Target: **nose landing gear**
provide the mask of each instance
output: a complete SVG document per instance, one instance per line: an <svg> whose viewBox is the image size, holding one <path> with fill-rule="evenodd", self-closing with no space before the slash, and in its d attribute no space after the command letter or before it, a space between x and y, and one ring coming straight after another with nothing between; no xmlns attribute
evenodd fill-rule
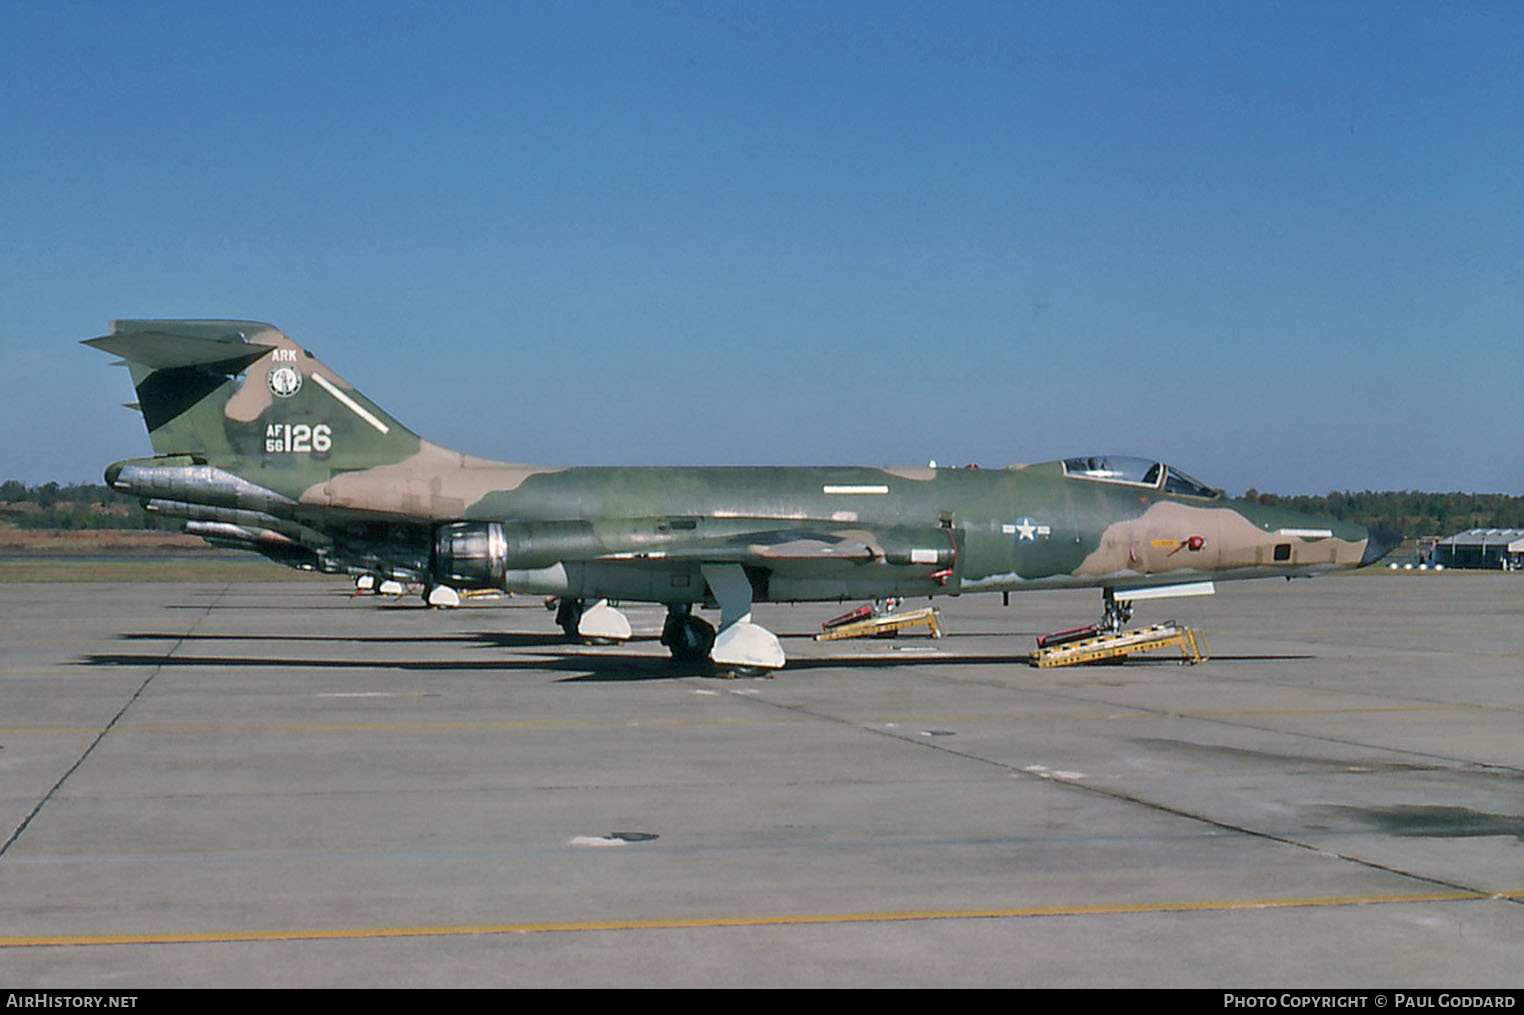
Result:
<svg viewBox="0 0 1524 1015"><path fill-rule="evenodd" d="M1096 630L1111 633L1120 632L1125 624L1131 620L1133 615L1133 604L1131 600L1118 600L1115 595L1115 589L1107 586L1103 591L1103 617Z"/></svg>

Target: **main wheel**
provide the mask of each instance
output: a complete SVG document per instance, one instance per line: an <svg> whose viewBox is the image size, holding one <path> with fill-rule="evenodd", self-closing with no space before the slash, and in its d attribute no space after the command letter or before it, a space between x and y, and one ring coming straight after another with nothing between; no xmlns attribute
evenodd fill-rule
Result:
<svg viewBox="0 0 1524 1015"><path fill-rule="evenodd" d="M707 658L715 640L716 632L712 626L700 618L687 614L668 614L661 638L661 643L667 646L675 660L685 662L701 661Z"/></svg>
<svg viewBox="0 0 1524 1015"><path fill-rule="evenodd" d="M580 641L579 626L584 607L584 601L580 599L562 598L559 603L556 614L556 623L560 626L568 640L575 642Z"/></svg>

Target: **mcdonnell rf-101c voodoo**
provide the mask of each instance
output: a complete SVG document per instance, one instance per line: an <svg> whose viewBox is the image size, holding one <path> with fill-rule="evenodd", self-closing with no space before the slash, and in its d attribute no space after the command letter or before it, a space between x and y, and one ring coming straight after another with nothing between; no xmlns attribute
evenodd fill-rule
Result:
<svg viewBox="0 0 1524 1015"><path fill-rule="evenodd" d="M570 637L629 638L629 623L611 603L640 600L668 607L662 641L679 660L710 660L725 667L771 669L786 663L778 637L752 619L752 603L826 601L1082 587L1102 588L1106 627L1119 627L1135 598L1201 592L1213 580L1310 575L1369 564L1389 551L1395 540L1357 525L1229 498L1169 465L1137 458L1094 455L1000 469L829 467L546 467L485 460L447 450L416 435L277 328L256 322L209 320L121 320L87 344L121 357L130 371L155 456L117 461L106 470L106 482L212 542L252 550L291 566L420 584L431 604L453 604L463 590L494 589L560 597L559 623ZM719 607L718 629L696 615L695 606Z"/></svg>

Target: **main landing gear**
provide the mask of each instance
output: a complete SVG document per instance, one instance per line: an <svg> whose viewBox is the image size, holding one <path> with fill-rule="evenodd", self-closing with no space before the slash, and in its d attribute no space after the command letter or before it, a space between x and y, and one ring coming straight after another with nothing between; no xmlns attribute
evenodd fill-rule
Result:
<svg viewBox="0 0 1524 1015"><path fill-rule="evenodd" d="M714 627L702 619L692 614L691 604L674 604L669 609L660 640L662 644L668 647L674 660L682 662L697 662L707 659L715 641L716 633Z"/></svg>
<svg viewBox="0 0 1524 1015"><path fill-rule="evenodd" d="M671 604L660 639L677 661L690 662L708 658L718 667L736 674L780 669L787 659L777 637L752 619L753 588L750 579L740 564L703 564L700 568L710 593L721 610L719 629L693 615L691 603ZM547 599L546 608L556 610L556 622L570 641L626 641L632 636L629 621L604 598L587 607L585 600L567 597Z"/></svg>
<svg viewBox="0 0 1524 1015"><path fill-rule="evenodd" d="M580 641L578 628L585 601L578 599L562 598L551 604L547 602L547 607L554 605L556 613L556 623L562 630L568 641Z"/></svg>
<svg viewBox="0 0 1524 1015"><path fill-rule="evenodd" d="M773 633L752 620L753 585L740 564L703 564L700 568L708 587L721 608L721 623L709 656L715 664L734 673L751 673L782 668L787 660L781 645Z"/></svg>
<svg viewBox="0 0 1524 1015"><path fill-rule="evenodd" d="M721 616L718 630L692 614L691 604L674 604L670 608L661 639L678 661L697 661L708 657L717 667L735 674L753 674L781 668L787 661L781 645L773 633L752 620L753 591L750 579L739 564L703 564L701 570L709 590L720 607Z"/></svg>

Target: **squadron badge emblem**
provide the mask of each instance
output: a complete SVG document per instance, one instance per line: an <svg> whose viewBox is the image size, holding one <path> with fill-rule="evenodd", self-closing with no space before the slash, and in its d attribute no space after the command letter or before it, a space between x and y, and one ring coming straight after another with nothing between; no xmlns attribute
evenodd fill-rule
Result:
<svg viewBox="0 0 1524 1015"><path fill-rule="evenodd" d="M297 394L302 385L302 374L296 367L288 364L279 366L269 372L268 377L268 385L272 393L281 398L289 398Z"/></svg>

